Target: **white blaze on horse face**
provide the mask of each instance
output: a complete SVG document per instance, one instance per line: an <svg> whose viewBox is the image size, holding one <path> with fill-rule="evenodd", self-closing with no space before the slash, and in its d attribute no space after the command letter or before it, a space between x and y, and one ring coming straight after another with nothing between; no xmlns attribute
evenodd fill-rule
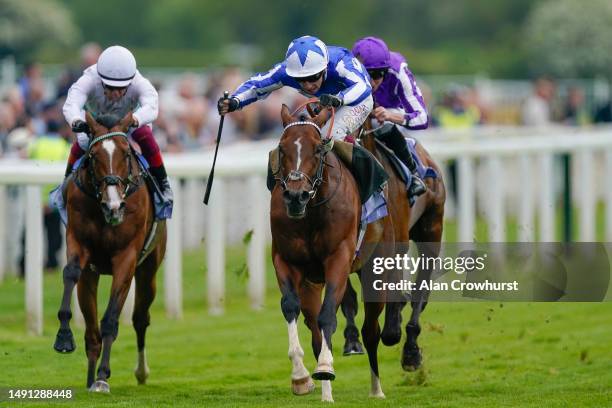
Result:
<svg viewBox="0 0 612 408"><path fill-rule="evenodd" d="M301 150L302 146L301 141L301 137L293 143L297 146L297 160L296 171L299 171L299 169L301 165Z"/></svg>
<svg viewBox="0 0 612 408"><path fill-rule="evenodd" d="M108 205L110 210L116 210L120 208L121 200L116 186L112 185L107 187L107 190L109 201ZM102 142L102 146L109 156L109 173L111 174L113 173L112 160L114 152L116 147L114 141L110 140L106 140Z"/></svg>
<svg viewBox="0 0 612 408"><path fill-rule="evenodd" d="M289 345L288 356L292 363L292 371L291 378L294 380L300 380L309 377L309 372L305 367L303 362L304 352L300 344L298 334L297 321L294 320L288 324L288 329Z"/></svg>

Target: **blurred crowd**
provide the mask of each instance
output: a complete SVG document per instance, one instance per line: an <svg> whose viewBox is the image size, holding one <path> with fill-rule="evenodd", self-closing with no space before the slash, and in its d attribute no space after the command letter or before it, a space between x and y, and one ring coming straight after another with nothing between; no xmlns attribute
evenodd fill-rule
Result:
<svg viewBox="0 0 612 408"><path fill-rule="evenodd" d="M419 81L429 110L431 126L446 128L467 128L484 124L519 124L539 126L555 123L579 126L612 121L612 106L609 102L597 108L587 104L584 87L564 84L561 88L550 78L542 77L533 81L531 94L512 106L497 106L481 96L476 87L452 83L442 87L434 93L426 83ZM34 62L23 67L22 74L14 85L2 91L0 98L0 157L32 157L38 138L63 140L67 146L74 138L60 111L70 85L80 76L83 69L95 63L102 49L98 44L90 43L82 46L80 66L66 67L50 87L44 80L42 65ZM184 73L175 81L152 80L160 95L160 113L154 125L154 133L163 151L180 152L207 149L214 145L218 121L215 104L218 97L226 90L233 90L248 77L239 67L228 67L206 75L193 72ZM224 143L259 139L278 136L280 129L279 110L282 102L294 107L304 98L292 89L282 89L258 104L228 115L224 137Z"/></svg>

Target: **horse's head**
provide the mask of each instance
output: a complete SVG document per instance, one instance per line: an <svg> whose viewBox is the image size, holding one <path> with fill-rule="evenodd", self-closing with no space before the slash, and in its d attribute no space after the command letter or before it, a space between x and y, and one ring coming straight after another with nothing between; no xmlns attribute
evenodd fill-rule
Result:
<svg viewBox="0 0 612 408"><path fill-rule="evenodd" d="M96 196L100 204L106 223L113 225L118 225L122 223L124 217L125 199L129 185L132 184L132 156L127 136L127 132L133 119L130 112L119 121L117 117L109 115L99 116L97 121L87 112L86 119L91 131L89 146L87 153L88 167L88 174Z"/></svg>
<svg viewBox="0 0 612 408"><path fill-rule="evenodd" d="M279 177L288 216L297 219L305 217L306 205L315 195L323 179L324 158L327 151L325 144L321 140L321 128L327 119L327 110L324 110L312 119L304 117L295 118L291 115L287 106L283 104L281 114L284 131L279 143L280 165L280 172Z"/></svg>

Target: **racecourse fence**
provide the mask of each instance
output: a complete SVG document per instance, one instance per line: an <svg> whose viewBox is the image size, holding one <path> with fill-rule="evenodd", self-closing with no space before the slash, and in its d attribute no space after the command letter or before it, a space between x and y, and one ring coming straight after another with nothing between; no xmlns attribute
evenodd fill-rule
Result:
<svg viewBox="0 0 612 408"><path fill-rule="evenodd" d="M605 207L605 241L612 241L612 128L581 129L562 127L540 129L483 127L478 129L461 131L426 131L416 134L447 174L447 163L456 161L457 176L456 197L449 193L447 217L457 219L458 241L465 242L473 241L477 216L484 218L488 226L488 239L492 242L505 242L508 216L515 216L519 227L519 241L555 241L555 216L560 182L557 159L560 154L569 154L572 158L573 203L579 210L579 241L596 241L596 207L602 200ZM207 295L209 313L222 314L225 289L225 250L227 243L235 242L249 231L247 262L249 270L247 293L253 308L260 308L264 303L266 247L270 239L269 224L269 194L264 186L268 153L276 144L275 139L221 147L209 206L203 206L204 181L209 172L213 157L213 151L166 156L166 165L171 176L175 195L174 217L168 222L168 243L165 261L164 285L164 305L169 318L180 318L182 314L182 269L181 256L184 249L198 247L204 239L207 264ZM4 159L0 163L0 237L4 237L0 246L0 283L7 272L7 247L19 240L20 235L10 225L15 215L8 210L12 202L6 186L22 186L24 190L23 206L16 206L25 211L25 302L28 332L42 334L43 231L41 186L61 181L65 164L45 164L38 162ZM133 287L124 308L123 319L129 321L133 304ZM77 323L81 319L77 301L73 301Z"/></svg>

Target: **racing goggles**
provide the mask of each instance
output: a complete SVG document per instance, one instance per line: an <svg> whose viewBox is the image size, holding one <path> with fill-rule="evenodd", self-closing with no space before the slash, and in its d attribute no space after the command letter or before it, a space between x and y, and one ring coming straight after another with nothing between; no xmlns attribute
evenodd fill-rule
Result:
<svg viewBox="0 0 612 408"><path fill-rule="evenodd" d="M318 73L310 76L305 77L295 78L296 81L301 83L306 82L312 83L318 81L322 76L324 72L325 71L322 71Z"/></svg>
<svg viewBox="0 0 612 408"><path fill-rule="evenodd" d="M369 75L370 75L371 79L376 80L380 79L385 77L388 71L388 68L379 68L377 69L371 69L367 70Z"/></svg>

